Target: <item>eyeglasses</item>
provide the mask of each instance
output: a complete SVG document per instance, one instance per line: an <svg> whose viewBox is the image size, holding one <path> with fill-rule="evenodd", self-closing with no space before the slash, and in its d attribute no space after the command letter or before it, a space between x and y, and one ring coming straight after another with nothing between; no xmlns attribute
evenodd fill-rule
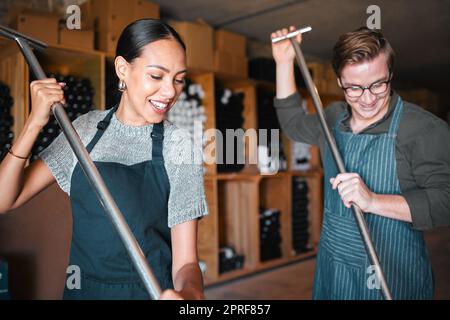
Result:
<svg viewBox="0 0 450 320"><path fill-rule="evenodd" d="M376 82L371 84L371 85L365 87L361 86L355 86L341 87L348 96L352 98L357 98L361 97L364 93L364 92L367 88L372 94L377 95L383 94L386 91L391 80L391 75L390 73L388 80ZM341 80L339 77L339 81L341 82Z"/></svg>

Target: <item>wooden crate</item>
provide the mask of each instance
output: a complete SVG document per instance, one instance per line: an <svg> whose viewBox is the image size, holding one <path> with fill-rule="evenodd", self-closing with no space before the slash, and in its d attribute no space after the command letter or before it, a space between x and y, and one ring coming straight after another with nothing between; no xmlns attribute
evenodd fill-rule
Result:
<svg viewBox="0 0 450 320"><path fill-rule="evenodd" d="M276 209L280 210L280 232L282 240L281 244L282 254L281 260L290 257L292 249L292 234L291 230L292 216L291 212L292 208L291 193L292 195L291 177L287 174L278 174L273 176L266 176L261 179L259 184L260 200L259 204L260 208L269 209ZM269 263L273 263L273 261L262 262L258 259L260 266ZM258 223L258 236L259 234L259 221Z"/></svg>
<svg viewBox="0 0 450 320"><path fill-rule="evenodd" d="M323 217L323 173L320 171L310 171L308 172L295 172L291 173L291 177L303 177L308 185L308 203L309 223L310 245L317 249L319 242L320 238L321 228Z"/></svg>
<svg viewBox="0 0 450 320"><path fill-rule="evenodd" d="M194 83L201 85L205 95L202 101L204 106L207 119L204 125L205 134L205 138L208 142L204 149L205 154L209 155L206 160L204 166L206 175L215 175L217 171L216 166L216 161L215 152L216 148L215 133L215 99L214 92L215 81L213 72L199 73L192 72L187 75Z"/></svg>
<svg viewBox="0 0 450 320"><path fill-rule="evenodd" d="M226 246L230 246L234 248L238 254L245 254L245 263L242 272L248 272L255 268L258 261L258 235L257 231L258 211L258 185L255 181L247 180L219 180L218 185L219 243L219 247ZM252 199L252 201L247 200Z"/></svg>
<svg viewBox="0 0 450 320"><path fill-rule="evenodd" d="M244 144L245 166L242 172L245 173L258 173L257 162L257 116L256 111L257 107L256 98L256 86L254 82L247 80L231 80L228 78L222 79L221 82L225 88L227 88L237 93L244 93L244 104L243 117L244 119L243 128L246 134L244 137Z"/></svg>
<svg viewBox="0 0 450 320"><path fill-rule="evenodd" d="M212 71L214 64L214 52L213 48L214 36L214 31L212 27L208 25L203 21L191 22L183 21L169 20L168 23L175 29L182 39L186 46L187 52L187 65L189 69L203 72Z"/></svg>
<svg viewBox="0 0 450 320"><path fill-rule="evenodd" d="M332 67L331 63L314 62L306 63L311 74L312 79L320 95L334 95L343 96L343 91L339 86L337 82L337 78Z"/></svg>

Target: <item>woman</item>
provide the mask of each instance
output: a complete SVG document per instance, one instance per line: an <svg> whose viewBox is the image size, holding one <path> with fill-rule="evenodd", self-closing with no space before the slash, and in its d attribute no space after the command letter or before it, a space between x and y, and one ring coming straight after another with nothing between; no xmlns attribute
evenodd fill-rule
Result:
<svg viewBox="0 0 450 320"><path fill-rule="evenodd" d="M200 151L194 148L191 138L163 119L182 91L186 72L185 46L177 33L168 25L158 20L142 19L127 26L120 36L116 51L115 68L119 81L119 89L122 93L120 103L109 111L91 111L74 121L74 125L116 202L126 219L163 290L162 299L203 299L202 277L198 264L196 239L197 235L197 219L207 214L203 185L203 170L201 164L194 164L192 159L199 156ZM148 295L120 239L94 194L65 138L61 135L45 150L40 154L41 159L34 162L24 170L24 165L39 132L48 123L51 105L59 101L64 102L62 83L57 83L54 78L31 82L31 93L32 111L21 133L0 166L0 212L6 212L22 205L56 180L60 187L70 195L73 215L73 234L69 264L79 267L81 274L81 288L65 288L64 299L149 299Z"/></svg>

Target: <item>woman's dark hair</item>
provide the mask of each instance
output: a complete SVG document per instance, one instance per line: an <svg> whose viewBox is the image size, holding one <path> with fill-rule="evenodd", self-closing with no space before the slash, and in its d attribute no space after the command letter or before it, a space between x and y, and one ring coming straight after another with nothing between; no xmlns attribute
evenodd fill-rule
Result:
<svg viewBox="0 0 450 320"><path fill-rule="evenodd" d="M140 56L143 47L150 43L164 39L174 39L181 45L184 50L186 50L186 46L177 32L172 27L158 19L140 19L128 25L122 32L119 38L116 50L116 56L122 56L127 62L131 63L136 58Z"/></svg>

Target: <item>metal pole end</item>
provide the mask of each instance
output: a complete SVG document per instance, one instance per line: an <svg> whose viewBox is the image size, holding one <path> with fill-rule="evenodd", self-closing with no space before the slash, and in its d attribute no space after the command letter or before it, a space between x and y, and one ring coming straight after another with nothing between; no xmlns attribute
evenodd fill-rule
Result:
<svg viewBox="0 0 450 320"><path fill-rule="evenodd" d="M312 31L312 27L311 26L307 26L302 28L301 28L292 32L291 32L284 36L278 37L271 39L272 43L276 43L284 40L292 38L298 35L299 34L301 34Z"/></svg>

